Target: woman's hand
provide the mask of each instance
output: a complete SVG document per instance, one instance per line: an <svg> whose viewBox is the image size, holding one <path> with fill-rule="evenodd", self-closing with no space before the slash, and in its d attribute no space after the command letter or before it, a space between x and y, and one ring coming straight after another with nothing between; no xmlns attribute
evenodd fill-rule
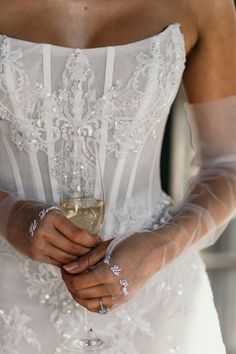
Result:
<svg viewBox="0 0 236 354"><path fill-rule="evenodd" d="M104 257L108 244L102 243L84 257L80 257L80 265L76 268L76 261L73 267L66 266L61 269L63 279L74 300L92 312L98 312L101 299L104 306L114 307L131 298L137 290L141 288L154 272L160 269L167 247L165 239L166 238L148 233L137 234L130 236L119 244L112 253L108 263L101 262L96 266L91 269L91 267ZM127 283L120 284L120 281L126 281ZM82 274L74 274L76 273L83 272Z"/></svg>
<svg viewBox="0 0 236 354"><path fill-rule="evenodd" d="M51 209L43 218L39 218L39 213L44 209L50 208L50 205L40 203L33 201L18 201L15 204L11 212L8 223L7 232L7 239L10 244L19 251L34 260L58 266L61 266L76 259L77 257L85 254L101 242L100 236L91 235L79 228L70 221L57 209ZM30 233L30 225L35 219L37 222L37 226L34 231Z"/></svg>

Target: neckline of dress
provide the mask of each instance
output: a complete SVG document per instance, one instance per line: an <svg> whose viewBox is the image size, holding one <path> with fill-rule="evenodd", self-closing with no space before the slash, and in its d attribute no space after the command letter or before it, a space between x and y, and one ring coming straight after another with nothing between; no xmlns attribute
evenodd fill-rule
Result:
<svg viewBox="0 0 236 354"><path fill-rule="evenodd" d="M60 46L55 44L40 42L35 42L18 38L12 37L5 34L0 34L0 36L2 36L9 40L13 41L20 42L31 45L31 46L36 45L48 45L57 49L66 50L76 50L83 51L100 50L104 50L108 48L125 48L129 47L133 45L137 45L149 40L153 40L161 37L174 28L176 28L183 37L184 40L184 35L182 31L180 29L181 24L177 22L169 25L163 30L160 32L142 39L136 41L130 42L123 44L112 45L102 46L87 48L72 47Z"/></svg>

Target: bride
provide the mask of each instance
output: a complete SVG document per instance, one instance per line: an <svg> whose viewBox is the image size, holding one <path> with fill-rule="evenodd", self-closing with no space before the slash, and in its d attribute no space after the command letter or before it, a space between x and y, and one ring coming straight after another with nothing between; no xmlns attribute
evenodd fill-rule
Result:
<svg viewBox="0 0 236 354"><path fill-rule="evenodd" d="M91 338L102 337L111 344L102 346L92 352L107 354L200 354L225 354L225 350L208 278L198 251L215 242L235 214L236 198L236 121L236 24L233 0L187 1L85 1L1 1L0 28L0 256L0 351L5 354L46 354L87 352L79 348L78 341L84 330L83 308L87 308ZM69 144L74 136L85 136L89 134L98 142L106 205L104 223L100 235L92 235L75 225L58 209L59 197L59 176L62 144ZM196 173L187 186L181 202L177 206L161 190L159 163L165 124L182 79L188 99L186 103L195 151L194 164Z"/></svg>

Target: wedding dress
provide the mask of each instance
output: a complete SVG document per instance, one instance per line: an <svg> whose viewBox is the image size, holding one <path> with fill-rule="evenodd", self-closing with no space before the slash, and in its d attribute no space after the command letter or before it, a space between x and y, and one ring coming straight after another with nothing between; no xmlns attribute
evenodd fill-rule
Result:
<svg viewBox="0 0 236 354"><path fill-rule="evenodd" d="M101 235L106 239L136 232L144 228L150 228L161 219L171 204L170 198L162 192L159 166L163 135L167 118L181 81L186 59L184 38L179 25L175 23L167 27L162 33L128 44L87 49L74 49L47 44L30 42L0 35L0 186L23 199L31 199L51 203L58 203L58 170L60 162L59 146L62 140L68 138L75 129L82 134L94 133L100 146L101 166L105 189L106 213ZM132 300L115 309L105 317L89 312L89 321L98 334L113 337L113 348L102 350L101 354L224 354L225 350L208 278L202 261L198 252L190 251L181 256L177 266L173 265L163 269L148 281ZM79 352L74 345L84 321L82 307L73 301L62 280L59 270L52 266L35 262L18 253L1 237L0 244L0 352L6 354L27 354L38 353L49 354L66 353L75 354Z"/></svg>

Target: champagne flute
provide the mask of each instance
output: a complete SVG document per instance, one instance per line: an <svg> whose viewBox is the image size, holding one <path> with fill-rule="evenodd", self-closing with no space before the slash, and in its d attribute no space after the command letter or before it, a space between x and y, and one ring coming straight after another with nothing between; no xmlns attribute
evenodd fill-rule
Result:
<svg viewBox="0 0 236 354"><path fill-rule="evenodd" d="M100 169L99 156L96 142L94 138L86 136L76 136L71 137L71 139L63 143L62 150L62 158L60 182L60 207L65 216L80 228L85 230L92 235L98 233L101 228L103 222L105 209L103 187ZM107 348L110 344L110 339L98 337L88 323L88 314L86 309L84 309L84 325L83 330L79 338L74 341L75 346L83 351L95 351L99 348Z"/></svg>

